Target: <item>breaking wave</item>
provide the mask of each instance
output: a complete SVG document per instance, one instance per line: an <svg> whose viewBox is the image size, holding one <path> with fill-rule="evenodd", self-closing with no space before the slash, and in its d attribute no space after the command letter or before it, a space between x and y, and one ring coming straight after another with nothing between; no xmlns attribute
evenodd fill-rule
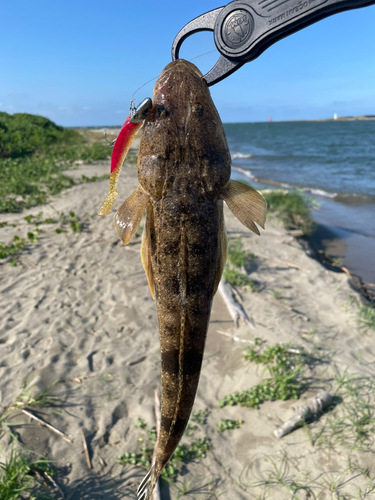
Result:
<svg viewBox="0 0 375 500"><path fill-rule="evenodd" d="M237 158L245 159L250 158L254 157L253 156L252 154L234 153L235 154L231 155L232 160L236 159Z"/></svg>
<svg viewBox="0 0 375 500"><path fill-rule="evenodd" d="M329 192L322 189L310 187L303 187L295 185L274 181L267 179L260 178L254 175L250 170L238 167L232 166L232 170L236 171L255 182L282 188L287 189L297 189L304 192L309 193L313 195L327 198L334 199L339 196L338 193L333 192Z"/></svg>

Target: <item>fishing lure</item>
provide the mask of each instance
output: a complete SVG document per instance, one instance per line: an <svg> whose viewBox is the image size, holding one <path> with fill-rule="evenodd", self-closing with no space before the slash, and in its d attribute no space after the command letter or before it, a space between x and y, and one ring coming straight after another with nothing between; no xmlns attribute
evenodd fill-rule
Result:
<svg viewBox="0 0 375 500"><path fill-rule="evenodd" d="M108 194L98 213L99 216L103 216L109 213L113 206L118 194L117 187L119 177L123 163L128 153L132 143L143 123L152 106L152 100L147 98L136 108L135 112L130 114L126 119L121 128L118 136L115 141L111 158L110 181L110 185Z"/></svg>

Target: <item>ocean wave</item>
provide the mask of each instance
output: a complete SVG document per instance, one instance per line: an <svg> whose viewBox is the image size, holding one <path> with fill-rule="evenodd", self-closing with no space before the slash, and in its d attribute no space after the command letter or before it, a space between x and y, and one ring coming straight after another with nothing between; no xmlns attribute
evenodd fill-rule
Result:
<svg viewBox="0 0 375 500"><path fill-rule="evenodd" d="M336 198L338 195L338 193L331 193L324 190L317 188L305 187L303 188L297 188L299 189L303 190L302 191L310 193L316 196L319 196L332 199Z"/></svg>
<svg viewBox="0 0 375 500"><path fill-rule="evenodd" d="M276 188L281 188L293 190L297 190L311 194L311 195L331 199L337 202L339 202L345 205L352 205L354 206L370 204L375 204L375 196L366 194L354 193L346 193L330 192L320 188L296 185L262 178L256 176L249 170L232 165L232 170L237 172L255 182L260 184L273 186Z"/></svg>
<svg viewBox="0 0 375 500"><path fill-rule="evenodd" d="M235 154L231 155L232 160L236 159L237 158L242 158L242 159L254 157L253 156L252 154L235 153L234 153Z"/></svg>
<svg viewBox="0 0 375 500"><path fill-rule="evenodd" d="M250 170L245 169L238 167L232 165L232 169L249 178L253 181L259 183L269 185L286 189L294 189L313 194L313 195L318 196L324 197L332 199L336 198L339 195L336 193L331 193L322 189L309 187L304 187L293 185L287 183L270 180L261 178L254 176Z"/></svg>
<svg viewBox="0 0 375 500"><path fill-rule="evenodd" d="M294 186L290 185L286 183L264 179L254 176L250 170L239 168L241 167L236 167L232 165L232 170L236 171L249 178L253 181L258 183L275 186L276 187L281 187L287 189L294 189Z"/></svg>
<svg viewBox="0 0 375 500"><path fill-rule="evenodd" d="M250 170L239 168L241 167L236 167L232 165L232 170L234 170L249 178L253 180L255 180L255 178Z"/></svg>

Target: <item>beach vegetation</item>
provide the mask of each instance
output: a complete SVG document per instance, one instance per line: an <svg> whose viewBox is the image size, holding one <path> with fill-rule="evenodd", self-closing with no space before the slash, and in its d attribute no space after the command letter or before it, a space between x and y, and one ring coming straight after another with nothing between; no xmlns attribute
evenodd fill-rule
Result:
<svg viewBox="0 0 375 500"><path fill-rule="evenodd" d="M216 477L211 480L207 478L207 474L202 475L198 475L194 476L190 479L184 478L179 479L173 483L173 486L177 491L175 499L178 500L183 497L187 496L190 498L194 499L198 498L196 495L199 495L199 498L205 499L207 500L211 499L218 498L214 492L218 485L219 481Z"/></svg>
<svg viewBox="0 0 375 500"><path fill-rule="evenodd" d="M84 225L80 217L78 216L71 210L68 214L56 211L56 217L43 219L43 212L40 212L36 215L29 215L23 218L28 224L36 226L30 231L28 231L25 238L20 238L18 235L14 236L12 242L8 244L0 242L0 260L4 260L8 258L13 257L9 262L10 265L15 266L19 263L19 257L21 253L28 245L37 243L42 230L39 226L46 224L60 224L54 231L58 234L68 232L66 228L69 225L72 232L77 233L84 231Z"/></svg>
<svg viewBox="0 0 375 500"><path fill-rule="evenodd" d="M0 461L0 498L3 500L16 500L22 498L28 498L29 500L46 499L53 499L44 489L47 483L46 479L53 476L56 470L48 460L44 458L40 458L36 460L32 459L31 455L23 453L19 450L12 449L9 455L4 461Z"/></svg>
<svg viewBox="0 0 375 500"><path fill-rule="evenodd" d="M361 305L358 310L358 321L361 327L368 328L375 330L375 307L369 307L362 305Z"/></svg>
<svg viewBox="0 0 375 500"><path fill-rule="evenodd" d="M227 282L233 286L249 286L251 291L256 291L256 285L252 279L248 275L245 268L251 261L255 260L255 256L249 252L246 252L243 248L242 238L237 239L229 242L227 262L224 268L223 275Z"/></svg>
<svg viewBox="0 0 375 500"><path fill-rule="evenodd" d="M59 126L50 120L41 116L24 113L16 113L12 115L5 112L0 112L0 158L15 158L27 156L37 151L43 150L48 146L63 144L67 145L81 143L83 142L82 137L77 131Z"/></svg>
<svg viewBox="0 0 375 500"><path fill-rule="evenodd" d="M4 426L10 426L13 424L7 420L23 409L29 409L37 407L53 407L61 403L58 398L50 393L51 389L59 382L56 380L42 391L36 393L34 389L35 385L34 381L25 381L19 394L16 398L0 415L0 437L4 431Z"/></svg>
<svg viewBox="0 0 375 500"><path fill-rule="evenodd" d="M242 287L249 286L251 291L256 291L256 286L253 280L246 274L236 269L225 267L223 274L224 277L230 285L235 286Z"/></svg>
<svg viewBox="0 0 375 500"><path fill-rule="evenodd" d="M75 161L88 162L108 159L112 153L108 144L103 139L99 142L91 143L76 130L68 129L58 126L46 118L25 113L10 115L0 112L0 212L17 212L35 206L46 203L50 195L54 195L78 183L64 173L73 167ZM91 182L102 180L101 176L86 177L82 176L81 182Z"/></svg>
<svg viewBox="0 0 375 500"><path fill-rule="evenodd" d="M327 413L323 423L319 427L319 429L310 429L308 433L311 443L315 446L336 450L340 445L353 450L372 451L374 446L375 424L375 382L372 377L359 376L355 374L350 374L347 369L342 372L336 366L334 378L336 389L333 395L336 405L333 411Z"/></svg>
<svg viewBox="0 0 375 500"><path fill-rule="evenodd" d="M211 447L210 439L207 437L197 437L190 439L189 443L179 443L172 457L161 474L161 478L168 482L176 479L177 475L183 472L188 464L193 461L205 458ZM118 458L117 464L125 465L137 465L149 469L151 465L152 457L157 438L156 429L148 427L148 424L141 419L139 417L135 427L145 431L147 437L138 440L139 443L143 443L138 452L127 452ZM194 429L190 429L190 434L194 433Z"/></svg>
<svg viewBox="0 0 375 500"><path fill-rule="evenodd" d="M78 217L73 211L70 211L69 213L70 221L69 219L70 226L71 228L74 233L83 231L83 226Z"/></svg>
<svg viewBox="0 0 375 500"><path fill-rule="evenodd" d="M240 419L235 420L222 418L220 423L217 424L218 432L223 432L226 430L232 430L240 428L240 427L243 423L244 422Z"/></svg>
<svg viewBox="0 0 375 500"><path fill-rule="evenodd" d="M97 176L96 175L94 176L88 177L84 175L81 176L81 183L84 184L90 182L99 182L110 178L110 174L103 174L105 175Z"/></svg>
<svg viewBox="0 0 375 500"><path fill-rule="evenodd" d="M277 498L283 491L287 491L290 498L295 500L320 499L326 498L331 500L335 499L360 500L371 499L375 490L375 483L368 468L361 467L358 463L349 456L347 465L341 470L327 470L315 477L309 470L301 468L300 457L291 457L285 449L279 455L258 454L248 467L243 470L239 479L239 483L244 490L251 494L251 498L262 500Z"/></svg>
<svg viewBox="0 0 375 500"><path fill-rule="evenodd" d="M304 234L309 235L314 231L314 222L311 214L311 210L313 206L312 200L304 194L298 191L273 190L271 191L261 192L267 202L268 208L268 213L272 214L282 221L283 225L288 229L294 229L303 231Z"/></svg>
<svg viewBox="0 0 375 500"><path fill-rule="evenodd" d="M24 248L25 244L25 239L22 238L22 239L17 236L15 236L10 244L0 243L0 259L5 259L12 256L13 257L17 255Z"/></svg>
<svg viewBox="0 0 375 500"><path fill-rule="evenodd" d="M274 298L274 299L278 300L281 299L282 295L282 291L278 290L274 288L272 288L271 291Z"/></svg>
<svg viewBox="0 0 375 500"><path fill-rule="evenodd" d="M274 498L276 494L286 490L290 496L289 498L296 500L316 498L313 493L307 473L301 472L300 468L296 467L292 460L285 451L281 456L263 455L259 455L250 466L244 471L243 476L247 476L251 469L251 475L257 479L247 484L244 481L245 477L241 477L241 483L244 487L261 490L260 496L255 497L264 500L267 498ZM302 496L296 494L302 492Z"/></svg>
<svg viewBox="0 0 375 500"><path fill-rule="evenodd" d="M277 344L263 348L260 344L248 348L245 355L245 359L251 362L264 365L264 369L263 373L268 373L268 377L257 385L243 391L230 394L221 399L218 404L219 407L239 405L246 407L258 408L261 403L271 400L277 400L298 399L301 393L305 391L308 386L308 380L304 373L304 369L308 366L310 366L320 359L314 355L306 352L303 348L294 348L290 343L286 344Z"/></svg>
<svg viewBox="0 0 375 500"><path fill-rule="evenodd" d="M197 412L193 412L191 418L192 421L197 423L201 425L205 425L207 422L207 418L210 412L208 408L204 409Z"/></svg>
<svg viewBox="0 0 375 500"><path fill-rule="evenodd" d="M21 391L14 401L6 408L2 412L0 416L0 438L6 433L11 437L12 441L9 454L0 460L0 498L6 500L15 500L21 498L28 498L32 500L53 498L45 491L46 487L52 484L51 477L57 472L50 461L44 458L33 459L32 454L19 448L15 448L15 443L17 440L17 436L9 430L13 425L22 425L9 420L24 409L28 409L54 406L60 403L57 397L50 394L50 390L57 382L50 384L47 388L37 394L34 390L35 383L31 381L26 381L23 385Z"/></svg>

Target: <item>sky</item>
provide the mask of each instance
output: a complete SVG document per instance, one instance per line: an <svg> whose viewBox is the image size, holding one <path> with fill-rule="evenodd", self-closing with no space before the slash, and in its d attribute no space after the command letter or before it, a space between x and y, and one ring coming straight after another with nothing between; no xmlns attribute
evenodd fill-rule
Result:
<svg viewBox="0 0 375 500"><path fill-rule="evenodd" d="M223 5L212 0L181 2L169 0L150 1L146 0L112 0L107 3L102 0L14 0L2 3L0 39L0 110L9 113L24 112L43 115L63 126L106 126L122 124L128 114L130 101L135 91L146 82L157 77L163 67L171 61L171 45L176 34L187 22L205 12ZM270 116L275 120L317 119L331 117L336 113L340 116L370 114L375 114L375 5L332 16L280 41L268 49L256 60L246 64L234 74L210 88L223 122L243 122L266 121ZM182 45L180 56L189 60L207 52L214 51L193 61L204 74L212 68L218 57L211 32L206 32L191 36ZM154 79L135 93L136 104L152 94Z"/></svg>

